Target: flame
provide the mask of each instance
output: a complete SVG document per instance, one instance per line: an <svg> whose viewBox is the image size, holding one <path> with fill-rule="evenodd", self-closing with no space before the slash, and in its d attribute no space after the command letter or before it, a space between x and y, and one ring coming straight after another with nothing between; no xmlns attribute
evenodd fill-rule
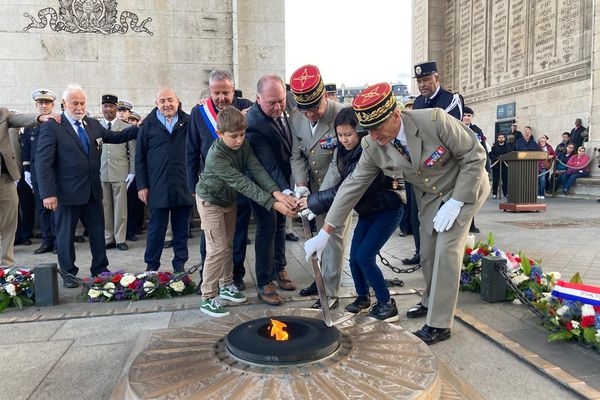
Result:
<svg viewBox="0 0 600 400"><path fill-rule="evenodd" d="M280 321L272 319L269 320L271 320L271 324L270 324L268 329L270 330L270 336L275 338L278 341L284 341L288 340L289 335L287 334L289 333L284 330L287 326L286 324Z"/></svg>

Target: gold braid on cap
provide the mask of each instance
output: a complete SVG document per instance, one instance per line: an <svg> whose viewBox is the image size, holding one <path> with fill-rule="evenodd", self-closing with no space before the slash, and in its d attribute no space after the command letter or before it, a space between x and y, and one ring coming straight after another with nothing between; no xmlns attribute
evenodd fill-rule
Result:
<svg viewBox="0 0 600 400"><path fill-rule="evenodd" d="M367 126L374 123L379 123L378 119L387 112L394 109L396 105L396 100L394 96L390 96L386 102L381 106L370 112L365 112L363 111L359 112L355 112L360 124L364 126Z"/></svg>
<svg viewBox="0 0 600 400"><path fill-rule="evenodd" d="M323 82L321 80L315 89L307 94L296 94L294 93L297 102L301 104L310 104L323 94L324 86Z"/></svg>

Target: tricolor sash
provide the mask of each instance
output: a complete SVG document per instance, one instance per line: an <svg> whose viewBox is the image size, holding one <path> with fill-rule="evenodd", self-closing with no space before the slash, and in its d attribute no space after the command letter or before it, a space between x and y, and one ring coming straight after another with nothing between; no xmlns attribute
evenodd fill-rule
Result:
<svg viewBox="0 0 600 400"><path fill-rule="evenodd" d="M597 287L588 285L571 283L559 280L551 293L553 296L568 300L577 301L582 303L596 306L600 306L600 287Z"/></svg>
<svg viewBox="0 0 600 400"><path fill-rule="evenodd" d="M215 140L218 139L217 131L217 113L212 103L212 99L208 99L205 105L199 106L199 110L208 128Z"/></svg>

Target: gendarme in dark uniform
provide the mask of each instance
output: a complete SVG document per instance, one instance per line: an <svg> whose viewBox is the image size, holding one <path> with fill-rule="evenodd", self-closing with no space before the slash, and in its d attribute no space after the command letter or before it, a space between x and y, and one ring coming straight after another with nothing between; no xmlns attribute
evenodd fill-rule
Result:
<svg viewBox="0 0 600 400"><path fill-rule="evenodd" d="M441 108L449 114L462 121L464 105L464 100L461 95L452 93L444 89L441 85L439 79L436 62L425 62L414 66L415 77L417 80L417 85L421 94L414 100L413 109ZM427 93L427 91L422 89L429 80L434 87L432 93Z"/></svg>

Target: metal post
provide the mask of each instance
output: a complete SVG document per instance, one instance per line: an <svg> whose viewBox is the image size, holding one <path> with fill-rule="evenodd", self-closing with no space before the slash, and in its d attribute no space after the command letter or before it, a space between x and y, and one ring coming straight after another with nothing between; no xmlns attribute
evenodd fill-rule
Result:
<svg viewBox="0 0 600 400"><path fill-rule="evenodd" d="M482 257L481 274L481 286L480 295L481 299L489 303L502 302L506 300L507 284L505 279L500 272L506 265L506 261L504 258L493 256Z"/></svg>
<svg viewBox="0 0 600 400"><path fill-rule="evenodd" d="M34 282L35 302L36 306L52 306L58 304L58 288L57 263L49 263L47 264L39 264L34 269Z"/></svg>

